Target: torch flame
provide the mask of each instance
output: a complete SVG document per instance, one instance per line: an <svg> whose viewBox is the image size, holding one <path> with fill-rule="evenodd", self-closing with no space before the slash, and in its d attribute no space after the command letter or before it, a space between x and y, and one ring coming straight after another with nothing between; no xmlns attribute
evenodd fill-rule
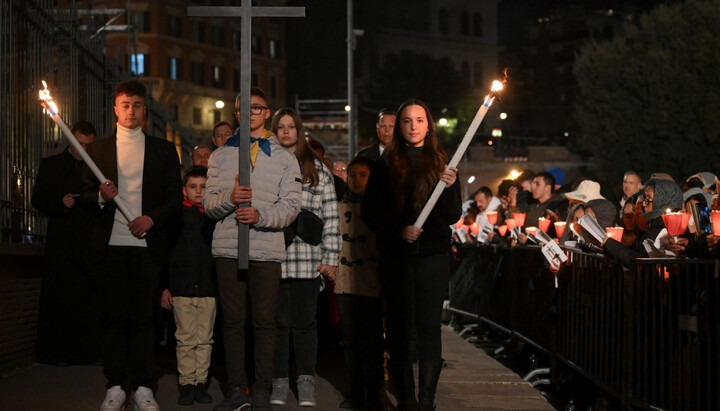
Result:
<svg viewBox="0 0 720 411"><path fill-rule="evenodd" d="M491 91L493 92L497 92L502 90L503 88L503 84L502 82L498 80L494 80L491 87Z"/></svg>
<svg viewBox="0 0 720 411"><path fill-rule="evenodd" d="M43 80L42 81L43 88L39 92L39 98L43 105L49 107L50 110L46 110L47 114L51 116L58 113L58 108L54 101L52 101L52 97L47 87L47 83Z"/></svg>

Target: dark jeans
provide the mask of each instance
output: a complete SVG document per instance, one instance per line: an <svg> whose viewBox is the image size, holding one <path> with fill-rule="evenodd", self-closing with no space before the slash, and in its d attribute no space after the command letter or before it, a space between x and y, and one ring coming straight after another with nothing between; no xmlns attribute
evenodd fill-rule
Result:
<svg viewBox="0 0 720 411"><path fill-rule="evenodd" d="M383 302L381 297L371 297L348 294L337 294L337 304L340 317L340 323L343 333L343 347L350 377L351 397L361 402L364 398L364 391L367 387L368 395L377 395L379 390L382 386L384 378L383 363Z"/></svg>
<svg viewBox="0 0 720 411"><path fill-rule="evenodd" d="M387 323L388 347L392 364L391 369L401 394L410 398L414 397L414 385L412 377L413 325L417 334L417 348L420 365L440 362L442 357L441 330L442 305L446 293L449 274L448 253L425 257L383 258L380 265L381 277L384 289L387 313L386 318Z"/></svg>
<svg viewBox="0 0 720 411"><path fill-rule="evenodd" d="M254 340L255 380L253 386L253 392L270 392L271 386L274 347L276 334L274 318L281 268L280 263L272 262L250 261L248 270L238 271L236 259L218 258L216 262L219 294L224 317L223 328L227 372L230 387L248 388L248 379L245 368L245 325L248 306L253 329Z"/></svg>
<svg viewBox="0 0 720 411"><path fill-rule="evenodd" d="M318 343L317 320L317 301L321 283L321 279L318 277L314 279L281 279L280 284L275 318L277 331L274 360L274 378L281 378L288 377L290 342L291 334L294 351L297 375L314 375L317 358Z"/></svg>
<svg viewBox="0 0 720 411"><path fill-rule="evenodd" d="M107 379L107 388L120 385L127 389L134 389L140 386L152 388L155 382L153 373L154 335L153 313L158 301L158 284L160 267L156 265L147 248L109 246L104 261L99 265L104 308L103 312L106 329L104 343L104 372Z"/></svg>

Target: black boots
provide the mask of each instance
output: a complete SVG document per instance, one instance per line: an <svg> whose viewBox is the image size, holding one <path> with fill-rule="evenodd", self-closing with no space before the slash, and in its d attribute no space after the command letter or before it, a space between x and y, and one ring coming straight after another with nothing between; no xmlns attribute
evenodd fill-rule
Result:
<svg viewBox="0 0 720 411"><path fill-rule="evenodd" d="M434 361L420 362L419 367L419 379L418 384L419 388L418 397L418 411L430 411L435 410L435 406L434 402L436 390L440 374L443 364L443 359Z"/></svg>

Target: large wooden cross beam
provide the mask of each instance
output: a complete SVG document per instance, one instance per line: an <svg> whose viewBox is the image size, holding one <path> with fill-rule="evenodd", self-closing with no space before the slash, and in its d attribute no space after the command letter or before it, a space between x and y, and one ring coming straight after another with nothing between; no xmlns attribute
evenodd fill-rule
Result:
<svg viewBox="0 0 720 411"><path fill-rule="evenodd" d="M188 6L188 17L220 17L241 18L241 50L240 73L239 156L238 172L240 185L250 186L250 176L251 172L250 159L250 113L251 69L252 65L251 50L252 17L305 17L305 7L253 7L250 0L241 0L241 6ZM245 224L239 224L238 239L238 270L247 270L249 263L249 226ZM249 204L240 204L240 207L248 206Z"/></svg>

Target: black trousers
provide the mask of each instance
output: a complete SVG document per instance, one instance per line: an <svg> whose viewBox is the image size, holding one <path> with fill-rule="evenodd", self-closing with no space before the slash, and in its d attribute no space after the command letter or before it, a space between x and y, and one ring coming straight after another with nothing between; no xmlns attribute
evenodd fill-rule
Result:
<svg viewBox="0 0 720 411"><path fill-rule="evenodd" d="M274 378L287 378L289 374L290 343L291 337L295 356L296 374L314 376L317 359L318 343L317 310L321 279L317 277L313 279L282 279L280 283L275 317L276 325L276 336L274 360Z"/></svg>
<svg viewBox="0 0 720 411"><path fill-rule="evenodd" d="M360 401L364 400L364 390L367 389L369 395L377 395L379 390L382 386L384 378L383 363L383 302L381 297L372 297L349 294L337 294L337 304L340 317L340 323L343 333L343 347L346 361L350 375L350 386L352 398Z"/></svg>
<svg viewBox="0 0 720 411"><path fill-rule="evenodd" d="M153 372L154 350L154 329L153 314L158 302L158 285L160 268L153 260L147 248L110 246L105 257L99 268L99 275L101 279L104 310L105 335L104 342L104 373L107 380L107 388L120 385L127 389L135 389L139 386L152 388L156 380Z"/></svg>
<svg viewBox="0 0 720 411"><path fill-rule="evenodd" d="M399 394L414 399L414 383L412 377L413 327L417 335L417 351L420 365L440 362L442 358L441 329L442 305L446 294L449 274L449 257L447 253L423 257L383 258L380 267L385 295L388 348L392 365L390 371L398 384Z"/></svg>

